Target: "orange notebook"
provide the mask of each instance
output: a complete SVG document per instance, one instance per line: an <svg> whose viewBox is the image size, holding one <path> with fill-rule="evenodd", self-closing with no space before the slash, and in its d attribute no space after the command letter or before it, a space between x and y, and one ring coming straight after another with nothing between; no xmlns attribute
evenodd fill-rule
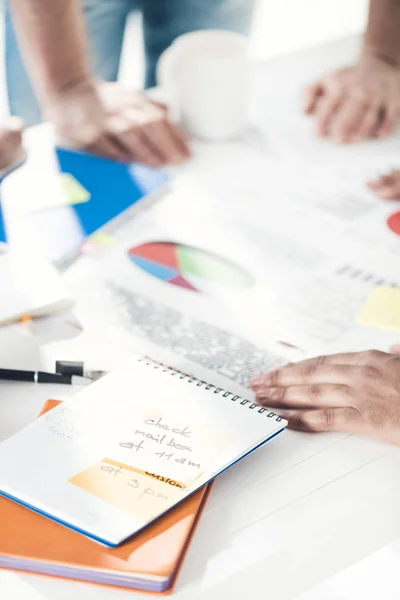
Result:
<svg viewBox="0 0 400 600"><path fill-rule="evenodd" d="M190 497L124 545L113 549L106 548L71 530L65 528L5 498L0 497L0 567L60 577L157 593L171 593L180 567L206 500L211 483ZM42 413L54 408L59 402L50 400L44 406Z"/></svg>

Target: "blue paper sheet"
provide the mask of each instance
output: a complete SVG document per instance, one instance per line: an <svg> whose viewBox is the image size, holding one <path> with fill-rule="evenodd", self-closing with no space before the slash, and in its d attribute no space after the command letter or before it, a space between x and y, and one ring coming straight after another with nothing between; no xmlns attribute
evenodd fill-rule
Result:
<svg viewBox="0 0 400 600"><path fill-rule="evenodd" d="M90 194L90 200L81 204L72 205L70 208L74 210L85 236L90 236L104 225L141 199L157 189L167 181L167 176L161 171L137 164L127 165L81 153L57 148L56 153L61 172L71 174Z"/></svg>

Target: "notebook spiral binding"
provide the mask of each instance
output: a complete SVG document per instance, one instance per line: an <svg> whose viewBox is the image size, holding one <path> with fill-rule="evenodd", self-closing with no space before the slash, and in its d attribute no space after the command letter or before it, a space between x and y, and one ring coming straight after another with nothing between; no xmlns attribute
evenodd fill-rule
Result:
<svg viewBox="0 0 400 600"><path fill-rule="evenodd" d="M248 400L239 395L236 395L222 388L216 386L205 381L189 375L175 369L170 368L162 363L158 362L146 357L147 358L138 358L138 362L141 362L155 369L161 369L163 373L168 373L172 376L177 376L181 380L186 380L188 383L193 384L217 395L221 395L225 398L230 398L230 402L238 402L240 405L245 406L249 409L265 415L268 419L273 419L277 422L282 422L284 419L272 411Z"/></svg>

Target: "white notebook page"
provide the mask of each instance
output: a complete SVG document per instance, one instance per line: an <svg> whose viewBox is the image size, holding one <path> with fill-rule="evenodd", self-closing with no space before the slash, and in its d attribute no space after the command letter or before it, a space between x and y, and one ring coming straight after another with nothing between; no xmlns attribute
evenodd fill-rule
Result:
<svg viewBox="0 0 400 600"><path fill-rule="evenodd" d="M130 372L116 372L87 388L66 404L55 409L0 445L0 491L5 494L101 542L111 545L117 544L136 532L229 466L283 429L287 423L272 412L234 394L139 360L133 362Z"/></svg>

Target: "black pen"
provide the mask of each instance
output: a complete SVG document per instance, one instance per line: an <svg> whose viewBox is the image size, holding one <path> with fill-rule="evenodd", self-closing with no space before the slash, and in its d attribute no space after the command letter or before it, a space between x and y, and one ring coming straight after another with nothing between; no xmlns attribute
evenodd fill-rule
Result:
<svg viewBox="0 0 400 600"><path fill-rule="evenodd" d="M55 366L55 371L57 374L77 376L96 381L106 375L107 375L107 371L97 370L90 370L86 369L84 363L81 361L77 361L57 360Z"/></svg>
<svg viewBox="0 0 400 600"><path fill-rule="evenodd" d="M71 385L83 385L91 383L92 381L86 378L72 375L55 373L50 373L38 371L32 371L8 369L0 369L0 380L16 381L21 382L44 383L64 384Z"/></svg>

